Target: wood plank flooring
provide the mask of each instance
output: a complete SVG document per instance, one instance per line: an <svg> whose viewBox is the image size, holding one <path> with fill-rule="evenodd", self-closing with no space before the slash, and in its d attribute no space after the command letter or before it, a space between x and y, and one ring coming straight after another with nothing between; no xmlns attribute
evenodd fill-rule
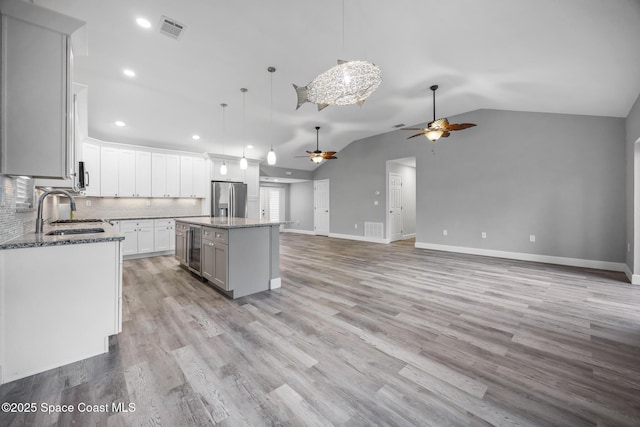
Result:
<svg viewBox="0 0 640 427"><path fill-rule="evenodd" d="M0 425L201 426L319 425L356 426L386 425L481 426L640 426L640 287L629 285L621 273L557 266L415 249L411 240L387 245L292 234L281 234L282 288L230 301L180 268L172 256L126 261L124 269L124 331L111 339L110 353L0 386L0 401L60 404L135 404L135 412L0 413Z"/></svg>

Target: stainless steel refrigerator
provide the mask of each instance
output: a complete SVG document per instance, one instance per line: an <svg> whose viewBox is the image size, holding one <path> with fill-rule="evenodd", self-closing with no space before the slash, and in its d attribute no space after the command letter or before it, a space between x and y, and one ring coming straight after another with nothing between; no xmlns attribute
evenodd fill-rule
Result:
<svg viewBox="0 0 640 427"><path fill-rule="evenodd" d="M247 184L240 182L216 181L211 181L211 217L238 217L247 218Z"/></svg>

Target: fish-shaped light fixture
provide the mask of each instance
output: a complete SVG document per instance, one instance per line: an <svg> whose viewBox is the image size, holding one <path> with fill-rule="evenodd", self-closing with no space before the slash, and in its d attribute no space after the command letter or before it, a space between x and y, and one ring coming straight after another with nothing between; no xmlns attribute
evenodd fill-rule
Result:
<svg viewBox="0 0 640 427"><path fill-rule="evenodd" d="M367 98L378 88L382 81L380 68L370 62L357 60L353 61L338 60L336 65L314 78L307 86L301 87L293 84L298 98L296 110L306 102L318 104L318 111L330 105L350 105L355 104L362 105Z"/></svg>

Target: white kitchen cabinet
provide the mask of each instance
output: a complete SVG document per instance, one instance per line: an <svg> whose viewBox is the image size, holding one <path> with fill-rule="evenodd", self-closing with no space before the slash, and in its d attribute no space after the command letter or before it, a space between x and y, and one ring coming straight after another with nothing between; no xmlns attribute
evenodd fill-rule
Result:
<svg viewBox="0 0 640 427"><path fill-rule="evenodd" d="M119 179L118 164L118 148L103 146L100 149L100 196L117 197L119 193L118 184Z"/></svg>
<svg viewBox="0 0 640 427"><path fill-rule="evenodd" d="M2 100L0 104L0 174L62 179L71 178L76 171L75 157L74 116L72 90L72 49L70 35L86 23L27 2L15 0L0 0L1 26L1 62L0 77Z"/></svg>
<svg viewBox="0 0 640 427"><path fill-rule="evenodd" d="M122 220L120 223L120 231L125 237L123 245L123 256L154 252L154 227L153 220Z"/></svg>
<svg viewBox="0 0 640 427"><path fill-rule="evenodd" d="M151 168L151 189L152 197L178 197L180 194L180 156L161 153L152 153Z"/></svg>
<svg viewBox="0 0 640 427"><path fill-rule="evenodd" d="M151 197L151 171L152 167L151 160L151 152L140 151L136 151L135 156L135 191L136 197Z"/></svg>
<svg viewBox="0 0 640 427"><path fill-rule="evenodd" d="M175 219L154 219L154 252L162 252L175 250Z"/></svg>
<svg viewBox="0 0 640 427"><path fill-rule="evenodd" d="M136 153L134 150L122 149L118 149L118 190L117 195L120 197L136 197Z"/></svg>
<svg viewBox="0 0 640 427"><path fill-rule="evenodd" d="M120 148L118 151L118 195L121 197L151 197L151 152L129 150Z"/></svg>
<svg viewBox="0 0 640 427"><path fill-rule="evenodd" d="M203 158L190 157L186 156L180 156L180 197L203 198L205 197L206 187L205 162Z"/></svg>
<svg viewBox="0 0 640 427"><path fill-rule="evenodd" d="M100 146L85 141L82 145L82 161L84 162L85 172L85 195L90 196L100 196Z"/></svg>

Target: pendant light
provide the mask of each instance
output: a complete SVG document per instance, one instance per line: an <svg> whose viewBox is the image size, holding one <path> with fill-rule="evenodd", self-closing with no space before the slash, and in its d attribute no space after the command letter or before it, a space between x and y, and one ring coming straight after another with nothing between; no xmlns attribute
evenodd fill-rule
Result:
<svg viewBox="0 0 640 427"><path fill-rule="evenodd" d="M241 88L240 91L242 92L243 100L243 155L240 161L240 169L245 171L248 167L248 163L246 158L245 156L246 134L245 136L246 130L246 124L245 119L246 121L245 100L245 94L249 90L245 88Z"/></svg>
<svg viewBox="0 0 640 427"><path fill-rule="evenodd" d="M276 70L275 67L268 67L267 71L270 73L270 120L271 134L271 138L273 138L273 74ZM268 165L276 165L276 155L271 144L270 150L267 156L267 161Z"/></svg>
<svg viewBox="0 0 640 427"><path fill-rule="evenodd" d="M225 126L225 109L228 105L225 103L221 103L222 111L222 153L224 157L224 146ZM224 176L227 175L227 166L225 161L223 158L223 162L220 168L220 174Z"/></svg>

